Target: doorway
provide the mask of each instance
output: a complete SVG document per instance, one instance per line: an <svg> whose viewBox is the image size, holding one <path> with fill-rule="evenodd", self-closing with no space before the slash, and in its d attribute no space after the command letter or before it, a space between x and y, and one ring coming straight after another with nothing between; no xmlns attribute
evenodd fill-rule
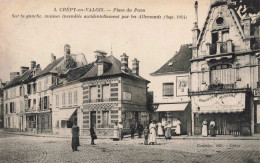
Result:
<svg viewBox="0 0 260 163"><path fill-rule="evenodd" d="M91 117L90 122L90 126L93 125L95 129L96 127L96 111L91 111L90 114L90 119Z"/></svg>

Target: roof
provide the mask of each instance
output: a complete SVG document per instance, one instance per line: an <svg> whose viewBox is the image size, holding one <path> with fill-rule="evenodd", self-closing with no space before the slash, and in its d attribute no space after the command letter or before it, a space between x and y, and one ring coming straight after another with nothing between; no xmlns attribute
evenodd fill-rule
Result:
<svg viewBox="0 0 260 163"><path fill-rule="evenodd" d="M66 73L67 79L68 81L72 81L76 80L80 78L84 75L91 69L94 67L94 63L91 63L80 67L71 69Z"/></svg>
<svg viewBox="0 0 260 163"><path fill-rule="evenodd" d="M4 88L5 89L18 85L24 82L25 81L27 81L33 78L33 74L32 73L34 69L31 69L25 72L21 75L15 77L9 82L8 82ZM39 63L35 68L40 68L40 67Z"/></svg>
<svg viewBox="0 0 260 163"><path fill-rule="evenodd" d="M186 44L181 46L179 51L168 61L159 69L150 75L163 74L167 73L182 72L188 72L190 68L191 62L190 64L190 60L192 57L192 52L190 48L189 49L189 44Z"/></svg>
<svg viewBox="0 0 260 163"><path fill-rule="evenodd" d="M49 73L51 72L49 71L51 71L62 61L64 57L61 57L55 60L51 63L44 69L43 69L39 75L37 75L37 77L45 75Z"/></svg>
<svg viewBox="0 0 260 163"><path fill-rule="evenodd" d="M145 79L138 75L133 74L131 69L129 67L127 73L122 71L121 70L121 62L112 55L111 55L101 60L106 63L110 65L106 67L103 74L98 76L98 65L96 65L80 79L82 80L86 80L95 78L100 77L105 77L119 75L125 75L129 77L132 77L136 79L145 80L146 82L150 82L149 81Z"/></svg>

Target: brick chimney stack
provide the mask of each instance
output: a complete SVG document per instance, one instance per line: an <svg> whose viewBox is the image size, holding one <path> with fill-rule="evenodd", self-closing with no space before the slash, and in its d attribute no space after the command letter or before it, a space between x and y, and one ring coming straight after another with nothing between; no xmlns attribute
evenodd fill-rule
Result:
<svg viewBox="0 0 260 163"><path fill-rule="evenodd" d="M121 70L125 72L129 71L128 70L128 58L129 58L124 52L123 55L119 56L121 57Z"/></svg>
<svg viewBox="0 0 260 163"><path fill-rule="evenodd" d="M67 56L70 55L70 45L66 44L64 47L64 56L65 62L67 60Z"/></svg>
<svg viewBox="0 0 260 163"><path fill-rule="evenodd" d="M19 76L19 72L11 72L10 75L10 81L14 79L15 77Z"/></svg>
<svg viewBox="0 0 260 163"><path fill-rule="evenodd" d="M20 73L21 75L25 73L25 72L29 70L29 67L21 66L20 69Z"/></svg>
<svg viewBox="0 0 260 163"><path fill-rule="evenodd" d="M51 57L51 62L55 61L56 59L56 57L52 52Z"/></svg>
<svg viewBox="0 0 260 163"><path fill-rule="evenodd" d="M139 75L139 61L135 58L132 62L132 70L133 74L138 75Z"/></svg>
<svg viewBox="0 0 260 163"><path fill-rule="evenodd" d="M31 69L33 69L36 65L36 61L31 61Z"/></svg>

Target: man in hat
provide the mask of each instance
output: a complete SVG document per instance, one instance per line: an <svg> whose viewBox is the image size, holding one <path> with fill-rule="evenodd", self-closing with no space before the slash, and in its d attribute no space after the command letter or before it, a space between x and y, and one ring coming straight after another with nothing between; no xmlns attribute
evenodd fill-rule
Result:
<svg viewBox="0 0 260 163"><path fill-rule="evenodd" d="M131 139L134 139L135 127L135 123L133 118L130 124L131 135Z"/></svg>

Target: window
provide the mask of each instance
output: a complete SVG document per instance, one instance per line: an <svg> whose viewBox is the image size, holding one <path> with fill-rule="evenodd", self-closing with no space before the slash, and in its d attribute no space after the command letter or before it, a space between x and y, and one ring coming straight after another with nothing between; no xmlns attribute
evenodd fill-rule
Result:
<svg viewBox="0 0 260 163"><path fill-rule="evenodd" d="M73 124L73 122L71 121L61 120L61 128L72 128Z"/></svg>
<svg viewBox="0 0 260 163"><path fill-rule="evenodd" d="M75 91L74 94L74 104L78 104L78 98L77 91Z"/></svg>
<svg viewBox="0 0 260 163"><path fill-rule="evenodd" d="M6 114L8 114L8 104L6 104Z"/></svg>
<svg viewBox="0 0 260 163"><path fill-rule="evenodd" d="M20 96L24 95L23 94L23 88L24 87L20 86Z"/></svg>
<svg viewBox="0 0 260 163"><path fill-rule="evenodd" d="M110 95L110 89L109 85L103 85L102 88L102 100L105 101L109 101Z"/></svg>
<svg viewBox="0 0 260 163"><path fill-rule="evenodd" d="M56 95L56 107L60 106L59 105L59 95Z"/></svg>
<svg viewBox="0 0 260 163"><path fill-rule="evenodd" d="M36 110L36 99L33 99L33 110Z"/></svg>
<svg viewBox="0 0 260 163"><path fill-rule="evenodd" d="M98 96L97 87L95 86L91 87L90 88L90 98L91 102L96 102L96 100Z"/></svg>
<svg viewBox="0 0 260 163"><path fill-rule="evenodd" d="M44 98L44 110L48 109L48 97L46 95Z"/></svg>
<svg viewBox="0 0 260 163"><path fill-rule="evenodd" d="M41 82L39 82L38 85L38 91L41 91Z"/></svg>
<svg viewBox="0 0 260 163"><path fill-rule="evenodd" d="M103 64L99 64L98 67L98 76L103 74L103 68L104 68Z"/></svg>
<svg viewBox="0 0 260 163"><path fill-rule="evenodd" d="M28 105L28 109L32 108L31 107L31 99L28 99L27 103Z"/></svg>
<svg viewBox="0 0 260 163"><path fill-rule="evenodd" d="M69 92L68 95L68 105L72 105L72 92Z"/></svg>
<svg viewBox="0 0 260 163"><path fill-rule="evenodd" d="M173 92L173 85L175 84L171 83L163 83L163 96L173 96L174 95Z"/></svg>
<svg viewBox="0 0 260 163"><path fill-rule="evenodd" d="M240 75L240 64L237 64L236 67L236 80L239 81L241 80Z"/></svg>
<svg viewBox="0 0 260 163"><path fill-rule="evenodd" d="M31 94L31 85L29 83L27 86L27 94Z"/></svg>
<svg viewBox="0 0 260 163"><path fill-rule="evenodd" d="M33 93L35 94L37 90L37 86L36 83L33 83Z"/></svg>
<svg viewBox="0 0 260 163"><path fill-rule="evenodd" d="M45 78L44 81L44 89L45 91L48 87L47 88L48 84L48 78Z"/></svg>
<svg viewBox="0 0 260 163"><path fill-rule="evenodd" d="M216 84L220 83L225 84L231 84L235 82L234 79L235 81L235 76L234 69L232 69L232 66L227 64L221 64L223 65L218 65L211 68L210 76L211 78L211 84Z"/></svg>
<svg viewBox="0 0 260 163"><path fill-rule="evenodd" d="M108 128L109 126L109 111L102 111L102 123L101 127L104 128Z"/></svg>
<svg viewBox="0 0 260 163"><path fill-rule="evenodd" d="M206 83L205 80L205 69L203 67L201 70L201 80L202 84Z"/></svg>
<svg viewBox="0 0 260 163"><path fill-rule="evenodd" d="M66 94L64 92L62 95L62 106L65 106L66 104Z"/></svg>
<svg viewBox="0 0 260 163"><path fill-rule="evenodd" d="M221 17L219 17L216 19L216 23L219 25L222 25L224 21L225 20Z"/></svg>
<svg viewBox="0 0 260 163"><path fill-rule="evenodd" d="M15 113L16 112L15 109L15 103L14 102L10 102L10 113Z"/></svg>

